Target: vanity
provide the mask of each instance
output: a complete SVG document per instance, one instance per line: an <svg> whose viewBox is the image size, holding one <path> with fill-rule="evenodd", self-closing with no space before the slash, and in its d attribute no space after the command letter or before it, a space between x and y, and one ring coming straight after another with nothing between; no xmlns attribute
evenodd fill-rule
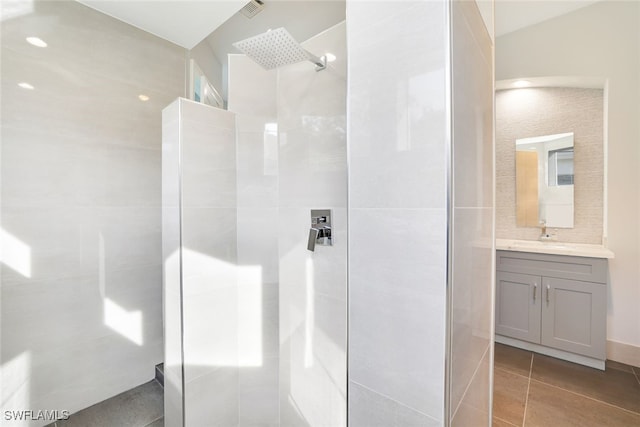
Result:
<svg viewBox="0 0 640 427"><path fill-rule="evenodd" d="M608 259L615 257L611 251L599 245L497 239L496 244L496 276L495 341L501 343L533 351L599 369L604 370L606 357L606 330Z"/></svg>
<svg viewBox="0 0 640 427"><path fill-rule="evenodd" d="M612 252L598 243L606 241L607 184L604 163L607 142L603 138L605 119L601 106L605 103L603 88L565 87L560 81L550 86L539 80L537 87L529 87L525 92L505 86L496 92L496 127L496 233L496 251L495 341L577 363L604 370L606 357L607 299L610 284L608 259L615 257ZM590 244L564 243L572 241L594 242Z"/></svg>

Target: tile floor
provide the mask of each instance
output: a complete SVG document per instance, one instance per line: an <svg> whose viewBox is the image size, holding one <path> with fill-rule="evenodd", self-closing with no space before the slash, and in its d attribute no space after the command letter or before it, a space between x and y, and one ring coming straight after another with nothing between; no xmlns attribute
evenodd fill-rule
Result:
<svg viewBox="0 0 640 427"><path fill-rule="evenodd" d="M60 420L46 427L164 427L163 392L162 386L155 379L146 383L71 415L68 420Z"/></svg>
<svg viewBox="0 0 640 427"><path fill-rule="evenodd" d="M640 369L613 362L607 362L606 371L601 371L501 344L496 344L495 351L493 427L640 427ZM47 427L164 427L163 408L163 388L154 380L78 412L66 420L51 424Z"/></svg>
<svg viewBox="0 0 640 427"><path fill-rule="evenodd" d="M640 369L613 362L607 362L605 372L523 350L496 343L495 351L493 427L572 427L640 427Z"/></svg>

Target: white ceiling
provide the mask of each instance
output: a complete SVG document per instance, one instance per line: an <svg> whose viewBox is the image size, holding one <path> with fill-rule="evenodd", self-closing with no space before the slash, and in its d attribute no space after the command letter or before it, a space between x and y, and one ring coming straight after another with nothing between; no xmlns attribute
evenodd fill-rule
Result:
<svg viewBox="0 0 640 427"><path fill-rule="evenodd" d="M245 5L249 0L128 0L124 1L112 0L76 0L90 7L178 45L190 50Z"/></svg>
<svg viewBox="0 0 640 427"><path fill-rule="evenodd" d="M190 50L220 26L246 4L249 0L80 0L76 0L90 7ZM592 4L600 0L495 0L495 36L500 36ZM301 8L292 15L287 17L292 25L300 24L315 16L308 9ZM280 2L280 0L266 0L265 4ZM257 19L260 15L256 16L256 22L264 20L265 16L261 19ZM280 23L276 26L289 26L285 23ZM277 20L282 21L283 15Z"/></svg>
<svg viewBox="0 0 640 427"><path fill-rule="evenodd" d="M586 6L593 4L601 0L495 0L495 29L496 37L536 24L555 17L560 16Z"/></svg>

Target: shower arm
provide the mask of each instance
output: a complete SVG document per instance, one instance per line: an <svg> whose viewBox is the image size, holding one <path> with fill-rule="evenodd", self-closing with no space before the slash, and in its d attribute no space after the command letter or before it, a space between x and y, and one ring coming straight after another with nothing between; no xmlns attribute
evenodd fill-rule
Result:
<svg viewBox="0 0 640 427"><path fill-rule="evenodd" d="M307 53L309 60L310 61L316 65L315 71L320 71L326 69L327 65L327 57L323 55L322 57L319 57L311 53L305 49L306 54Z"/></svg>

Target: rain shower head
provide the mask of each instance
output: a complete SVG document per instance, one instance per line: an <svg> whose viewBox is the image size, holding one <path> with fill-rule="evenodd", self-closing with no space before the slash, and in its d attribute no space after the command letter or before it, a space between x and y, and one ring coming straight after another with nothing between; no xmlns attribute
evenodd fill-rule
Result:
<svg viewBox="0 0 640 427"><path fill-rule="evenodd" d="M235 43L232 45L269 71L270 70L281 66L304 61L312 61L316 66L316 72L326 68L326 57L318 57L305 50L291 35L286 29L281 27Z"/></svg>

